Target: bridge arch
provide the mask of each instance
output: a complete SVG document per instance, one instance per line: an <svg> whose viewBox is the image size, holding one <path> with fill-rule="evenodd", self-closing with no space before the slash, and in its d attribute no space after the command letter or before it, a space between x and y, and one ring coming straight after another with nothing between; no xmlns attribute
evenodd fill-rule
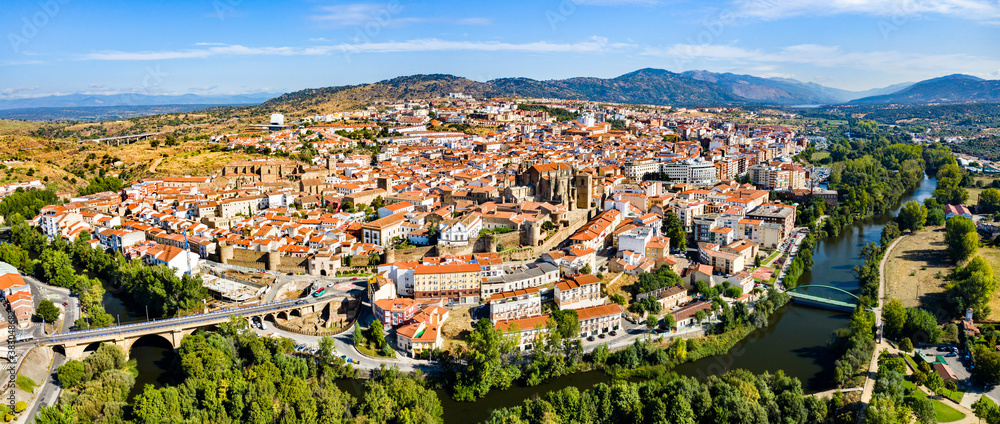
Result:
<svg viewBox="0 0 1000 424"><path fill-rule="evenodd" d="M860 301L860 298L855 294L840 288L832 286L813 284L809 284L811 285L798 286L794 288L786 290L790 292L812 287L813 288L823 288L832 290L840 292L848 295L854 298L855 300ZM804 290L801 292L804 293Z"/></svg>
<svg viewBox="0 0 1000 424"><path fill-rule="evenodd" d="M140 336L140 337L127 341L128 345L128 349L126 351L127 356L131 358L133 350L137 347L148 346L165 347L171 349L177 348L174 346L169 334L157 333L153 333Z"/></svg>

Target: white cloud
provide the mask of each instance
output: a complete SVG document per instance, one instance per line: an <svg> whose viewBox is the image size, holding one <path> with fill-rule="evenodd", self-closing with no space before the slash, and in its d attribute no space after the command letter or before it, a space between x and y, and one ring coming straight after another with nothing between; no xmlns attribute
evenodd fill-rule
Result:
<svg viewBox="0 0 1000 424"><path fill-rule="evenodd" d="M902 71L921 73L930 76L938 76L949 73L987 73L1000 68L1000 60L992 58L962 54L923 54L888 51L853 52L843 51L840 47L814 44L804 44L787 46L775 51L750 50L731 45L710 45L676 44L666 48L648 48L643 51L643 55L671 58L681 63L692 61L726 62L727 64L748 67L770 65L770 70L778 70L777 65L798 64L829 68L850 68L865 71L879 71L897 75Z"/></svg>
<svg viewBox="0 0 1000 424"><path fill-rule="evenodd" d="M25 87L21 87L9 88L3 89L0 93L4 96L11 96L38 90L42 87L39 86Z"/></svg>
<svg viewBox="0 0 1000 424"><path fill-rule="evenodd" d="M735 0L731 3L736 16L770 20L801 16L817 16L845 14L858 14L888 17L902 17L929 14L940 14L975 20L987 20L1000 18L1000 2L993 0Z"/></svg>
<svg viewBox="0 0 1000 424"><path fill-rule="evenodd" d="M510 51L536 53L577 52L599 52L630 47L623 43L610 43L606 38L593 37L586 41L571 43L552 43L543 41L524 43L510 43L486 41L453 41L437 39L423 39L395 42L343 43L339 44L308 47L250 47L238 45L210 46L206 48L172 51L155 51L133 52L109 51L92 53L81 56L80 60L139 61L206 58L216 56L313 56L326 55L344 52L355 53L363 53L449 51Z"/></svg>

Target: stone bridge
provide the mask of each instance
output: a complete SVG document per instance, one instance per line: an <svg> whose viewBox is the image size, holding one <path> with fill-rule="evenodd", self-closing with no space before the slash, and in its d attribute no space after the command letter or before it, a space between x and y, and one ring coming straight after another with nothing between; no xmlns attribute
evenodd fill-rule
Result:
<svg viewBox="0 0 1000 424"><path fill-rule="evenodd" d="M331 297L310 298L273 302L258 305L220 310L202 314L81 331L73 331L60 333L37 339L41 344L53 347L62 347L66 356L70 360L82 358L87 348L97 343L110 342L120 346L128 357L135 342L144 336L158 336L169 342L174 349L179 348L183 337L192 333L198 329L214 326L229 321L231 316L241 316L245 318L260 317L264 319L270 317L274 320L296 314L301 315L321 311L334 301L341 302L343 297Z"/></svg>

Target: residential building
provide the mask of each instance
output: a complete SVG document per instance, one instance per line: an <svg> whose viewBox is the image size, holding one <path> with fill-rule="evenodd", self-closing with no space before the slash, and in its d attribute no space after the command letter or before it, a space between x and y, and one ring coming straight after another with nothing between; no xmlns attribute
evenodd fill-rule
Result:
<svg viewBox="0 0 1000 424"><path fill-rule="evenodd" d="M500 320L506 320L522 318L533 316L541 314L541 296L538 287L531 287L529 288L498 293L491 295L489 302L491 321L496 322Z"/></svg>
<svg viewBox="0 0 1000 424"><path fill-rule="evenodd" d="M595 336L602 333L619 330L621 327L621 321L622 309L616 304L612 303L601 305L588 307L577 309L577 313L581 330L580 337Z"/></svg>
<svg viewBox="0 0 1000 424"><path fill-rule="evenodd" d="M601 295L600 285L601 279L591 274L584 274L571 279L564 280L556 284L554 299L557 306L561 309L577 309L589 307L602 304L605 300Z"/></svg>

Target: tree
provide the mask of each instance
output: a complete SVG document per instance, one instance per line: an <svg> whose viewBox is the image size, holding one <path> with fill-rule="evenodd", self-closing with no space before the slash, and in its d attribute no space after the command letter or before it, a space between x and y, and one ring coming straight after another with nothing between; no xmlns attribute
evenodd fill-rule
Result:
<svg viewBox="0 0 1000 424"><path fill-rule="evenodd" d="M378 196L372 201L371 206L372 208L377 211L379 209L385 206L385 200L380 196Z"/></svg>
<svg viewBox="0 0 1000 424"><path fill-rule="evenodd" d="M382 350L386 343L382 322L379 319L373 320L371 325L369 328L369 333L368 338L372 343L375 349Z"/></svg>
<svg viewBox="0 0 1000 424"><path fill-rule="evenodd" d="M35 314L45 322L49 323L53 323L59 318L61 311L55 305L51 300L45 299L40 302Z"/></svg>
<svg viewBox="0 0 1000 424"><path fill-rule="evenodd" d="M63 388L73 388L82 382L86 373L84 365L81 361L72 360L57 368L57 377Z"/></svg>
<svg viewBox="0 0 1000 424"><path fill-rule="evenodd" d="M966 308L972 308L976 319L982 319L989 315L990 311L989 304L997 288L993 270L989 263L980 256L976 256L965 266L955 270L955 280L951 287L950 292L957 301L955 305L957 314L962 314Z"/></svg>
<svg viewBox="0 0 1000 424"><path fill-rule="evenodd" d="M976 212L980 214L991 214L1000 211L1000 190L992 187L981 192L978 200Z"/></svg>
<svg viewBox="0 0 1000 424"><path fill-rule="evenodd" d="M705 320L707 316L706 312L704 310L700 310L695 313L694 318L697 322L701 322Z"/></svg>
<svg viewBox="0 0 1000 424"><path fill-rule="evenodd" d="M332 361L335 356L335 350L334 339L329 336L322 336L319 341L319 356L324 362L328 362Z"/></svg>
<svg viewBox="0 0 1000 424"><path fill-rule="evenodd" d="M884 330L887 335L891 337L897 337L902 331L907 319L905 310L900 300L894 298L887 302L882 311L882 317L884 324Z"/></svg>
<svg viewBox="0 0 1000 424"><path fill-rule="evenodd" d="M592 272L592 270L590 265L589 263L587 264L579 271L583 274L591 274Z"/></svg>
<svg viewBox="0 0 1000 424"><path fill-rule="evenodd" d="M939 342L941 331L934 316L929 311L919 308L906 308L907 321L903 330L903 334L912 340L916 340L923 343L935 344Z"/></svg>
<svg viewBox="0 0 1000 424"><path fill-rule="evenodd" d="M725 291L725 295L730 298L737 299L743 295L742 287L738 286L730 286Z"/></svg>
<svg viewBox="0 0 1000 424"><path fill-rule="evenodd" d="M972 405L972 408L977 418L984 421L988 424L1000 424L1000 408L992 401L983 396Z"/></svg>
<svg viewBox="0 0 1000 424"><path fill-rule="evenodd" d="M556 330L562 339L571 339L576 337L580 334L581 330L580 324L577 311L573 309L566 309L553 312L552 317L556 324Z"/></svg>
<svg viewBox="0 0 1000 424"><path fill-rule="evenodd" d="M900 211L898 216L899 226L901 230L909 230L912 232L918 231L922 229L926 220L928 212L925 206L916 201L908 201Z"/></svg>
<svg viewBox="0 0 1000 424"><path fill-rule="evenodd" d="M913 350L913 346L911 340L908 338L903 338L900 343L899 347L902 351L906 352L910 352Z"/></svg>
<svg viewBox="0 0 1000 424"><path fill-rule="evenodd" d="M977 344L974 348L976 362L976 366L973 370L973 375L981 381L987 384L995 384L1000 383L1000 354L982 345Z"/></svg>
<svg viewBox="0 0 1000 424"><path fill-rule="evenodd" d="M964 261L976 254L979 240L974 222L967 218L960 216L954 216L946 222L946 229L945 239L948 252L952 259L956 261Z"/></svg>
<svg viewBox="0 0 1000 424"><path fill-rule="evenodd" d="M937 424L933 402L931 399L924 397L919 398L915 397L910 399L910 405L918 422L922 424Z"/></svg>
<svg viewBox="0 0 1000 424"><path fill-rule="evenodd" d="M353 332L352 336L352 340L355 346L361 346L364 341L364 337L359 323L355 323Z"/></svg>
<svg viewBox="0 0 1000 424"><path fill-rule="evenodd" d="M676 325L676 321L675 317L671 314L670 315L669 313L664 315L664 316L661 320L661 324L667 329L671 329L675 327Z"/></svg>
<svg viewBox="0 0 1000 424"><path fill-rule="evenodd" d="M682 250L686 249L687 234L684 230L683 223L677 215L672 211L668 211L664 216L663 222L661 225L661 229L664 236L668 237L672 248Z"/></svg>
<svg viewBox="0 0 1000 424"><path fill-rule="evenodd" d="M646 319L646 325L649 329L651 331L655 329L659 324L659 320L655 316L651 315Z"/></svg>

